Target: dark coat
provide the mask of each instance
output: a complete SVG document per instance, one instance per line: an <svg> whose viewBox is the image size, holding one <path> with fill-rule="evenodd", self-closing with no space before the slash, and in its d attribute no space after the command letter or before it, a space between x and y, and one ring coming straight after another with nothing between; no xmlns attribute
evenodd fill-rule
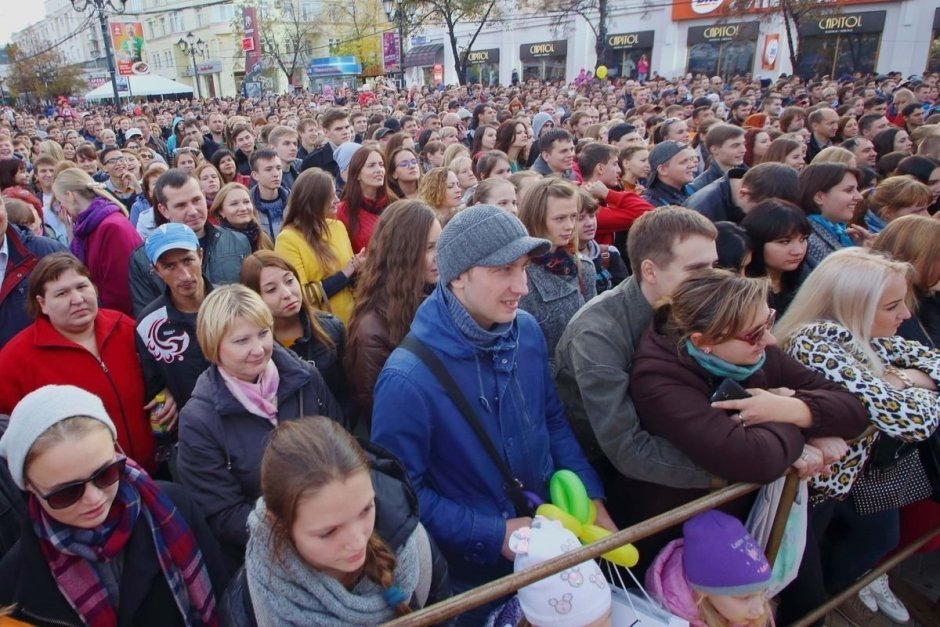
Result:
<svg viewBox="0 0 940 627"><path fill-rule="evenodd" d="M12 617L37 625L73 625L77 627L84 625L59 589L51 573L31 524L26 523L19 541L0 563L0 605L17 605ZM160 627L184 624L157 558L151 532L144 516L140 516L124 550L124 565L119 586L118 626L130 627ZM171 499L190 527L203 555L218 603L230 577L218 546L201 513L185 489L176 484L159 482L160 489Z"/></svg>
<svg viewBox="0 0 940 627"><path fill-rule="evenodd" d="M355 334L350 336L346 363L348 376L353 392L353 399L358 418L370 426L373 407L373 390L384 365L395 346L391 344L387 322L384 312L373 310L362 315L355 328Z"/></svg>
<svg viewBox="0 0 940 627"><path fill-rule="evenodd" d="M13 480L6 463L0 463L0 561L16 543L20 536L23 523L27 520L27 508L23 494ZM0 415L0 436L1 438L9 423L9 416Z"/></svg>
<svg viewBox="0 0 940 627"><path fill-rule="evenodd" d="M315 311L317 321L333 343L332 348L313 337L311 324L306 311L301 311L301 320L304 334L290 346L290 350L303 360L312 363L321 374L327 386L341 406L344 416L350 419L352 408L352 391L343 364L343 359L346 349L346 330L340 319L328 312Z"/></svg>
<svg viewBox="0 0 940 627"><path fill-rule="evenodd" d="M326 142L325 144L305 157L302 162L301 171L305 171L312 168L319 168L331 174L335 181L339 181L340 173L339 167L333 156L334 149L330 143Z"/></svg>
<svg viewBox="0 0 940 627"><path fill-rule="evenodd" d="M686 201L685 206L702 214L713 222L730 221L739 224L746 214L733 202L729 180L726 175L715 180L694 193Z"/></svg>
<svg viewBox="0 0 940 627"><path fill-rule="evenodd" d="M248 539L247 517L260 493L260 466L265 445L274 427L272 422L249 412L232 396L221 377L217 365L213 365L199 377L190 399L180 413L179 434L178 476L205 513L210 527L224 546L235 556L243 551ZM297 358L293 353L275 344L272 358L279 371L278 404L278 421L292 420L305 415L325 415L343 423L340 408L315 367Z"/></svg>

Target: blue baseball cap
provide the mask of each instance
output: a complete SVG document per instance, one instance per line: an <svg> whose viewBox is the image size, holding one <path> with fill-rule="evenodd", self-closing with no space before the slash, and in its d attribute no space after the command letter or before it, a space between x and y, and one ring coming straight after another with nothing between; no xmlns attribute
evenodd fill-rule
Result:
<svg viewBox="0 0 940 627"><path fill-rule="evenodd" d="M170 250L185 250L194 251L200 249L199 241L193 230L184 224L176 223L166 223L155 228L148 236L145 242L145 250L150 263L155 264L162 254Z"/></svg>

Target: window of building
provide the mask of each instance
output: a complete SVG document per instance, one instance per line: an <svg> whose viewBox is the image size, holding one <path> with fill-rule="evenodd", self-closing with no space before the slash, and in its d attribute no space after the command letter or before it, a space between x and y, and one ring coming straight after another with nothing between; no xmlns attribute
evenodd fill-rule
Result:
<svg viewBox="0 0 940 627"><path fill-rule="evenodd" d="M807 78L827 75L837 78L859 72L863 74L873 74L877 63L886 11L859 13L842 13L807 23L802 29L800 44L800 59L797 71L799 75Z"/></svg>
<svg viewBox="0 0 940 627"><path fill-rule="evenodd" d="M927 68L927 72L940 72L940 7L935 12L934 16L932 36L928 55Z"/></svg>

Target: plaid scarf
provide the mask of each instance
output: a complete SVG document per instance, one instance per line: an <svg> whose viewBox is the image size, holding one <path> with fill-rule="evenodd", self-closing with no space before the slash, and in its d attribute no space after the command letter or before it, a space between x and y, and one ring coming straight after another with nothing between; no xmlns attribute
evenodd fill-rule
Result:
<svg viewBox="0 0 940 627"><path fill-rule="evenodd" d="M116 608L109 598L107 589L91 562L107 562L122 551L130 538L139 515L143 513L151 531L159 562L177 606L187 626L218 626L214 594L204 560L190 528L175 506L137 464L128 459L118 487L118 491L105 521L95 529L81 529L57 522L46 514L35 495L29 494L29 515L40 545L59 589L85 624L106 627L116 626L118 622Z"/></svg>
<svg viewBox="0 0 940 627"><path fill-rule="evenodd" d="M545 268L547 272L556 276L565 277L577 277L580 292L582 296L585 294L585 287L577 258L570 248L566 247L559 247L552 251L543 255L530 258L531 262Z"/></svg>

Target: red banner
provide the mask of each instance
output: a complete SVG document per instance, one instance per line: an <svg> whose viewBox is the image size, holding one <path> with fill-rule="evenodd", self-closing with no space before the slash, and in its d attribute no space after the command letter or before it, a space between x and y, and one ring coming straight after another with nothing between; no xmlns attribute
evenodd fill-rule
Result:
<svg viewBox="0 0 940 627"><path fill-rule="evenodd" d="M776 33L765 35L764 42L763 52L761 56L761 70L775 70L777 66L777 62L780 52L780 35Z"/></svg>
<svg viewBox="0 0 940 627"><path fill-rule="evenodd" d="M261 69L261 51L260 36L257 23L257 13L255 7L245 7L243 10L243 23L244 37L241 45L246 52L245 70L246 80L253 80L256 74L260 73ZM247 40L251 40L249 44Z"/></svg>

